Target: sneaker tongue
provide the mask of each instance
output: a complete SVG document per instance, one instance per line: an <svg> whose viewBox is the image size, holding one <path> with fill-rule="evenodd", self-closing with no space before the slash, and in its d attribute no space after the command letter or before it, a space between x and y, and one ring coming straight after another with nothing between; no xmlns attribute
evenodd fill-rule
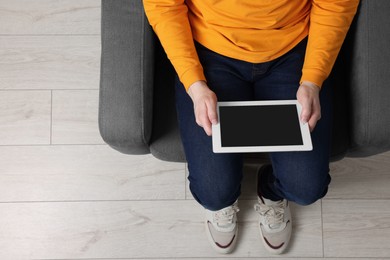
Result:
<svg viewBox="0 0 390 260"><path fill-rule="evenodd" d="M265 205L273 208L273 215L269 220L271 223L268 224L269 228L272 229L276 230L281 228L283 224L283 222L276 219L277 218L279 217L277 212L275 211L274 210L278 210L274 208L276 206L277 208L280 206L276 204L278 204L282 202L280 201L274 201L267 199L263 198L263 199Z"/></svg>
<svg viewBox="0 0 390 260"><path fill-rule="evenodd" d="M264 198L263 197L264 204L268 206L272 206L278 203L279 202L281 201L274 201Z"/></svg>
<svg viewBox="0 0 390 260"><path fill-rule="evenodd" d="M218 225L217 223L218 227L223 228L227 228L231 226L233 224L222 224L218 223Z"/></svg>
<svg viewBox="0 0 390 260"><path fill-rule="evenodd" d="M230 221L225 220L227 221L223 221L220 220L216 223L215 224L219 226L217 227L224 228L230 228L230 226L234 223Z"/></svg>
<svg viewBox="0 0 390 260"><path fill-rule="evenodd" d="M235 229L236 224L234 223L226 224L216 223L212 223L212 224L216 230L224 232L230 232Z"/></svg>
<svg viewBox="0 0 390 260"><path fill-rule="evenodd" d="M268 226L272 229L276 229L280 228L280 224L281 226L280 222L279 224L271 224Z"/></svg>

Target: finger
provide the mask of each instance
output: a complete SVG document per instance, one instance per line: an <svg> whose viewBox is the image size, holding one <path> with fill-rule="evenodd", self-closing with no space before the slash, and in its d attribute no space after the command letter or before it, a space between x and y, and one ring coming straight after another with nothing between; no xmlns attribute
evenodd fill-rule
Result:
<svg viewBox="0 0 390 260"><path fill-rule="evenodd" d="M198 119L196 121L199 126L202 127L207 135L211 136L211 123L208 118L207 114L201 114L203 115L199 115Z"/></svg>
<svg viewBox="0 0 390 260"><path fill-rule="evenodd" d="M318 120L314 117L311 117L309 121L308 122L310 131L311 133L314 129Z"/></svg>
<svg viewBox="0 0 390 260"><path fill-rule="evenodd" d="M211 123L206 126L204 128L205 133L209 136L213 135L212 134L212 130Z"/></svg>
<svg viewBox="0 0 390 260"><path fill-rule="evenodd" d="M319 105L315 105L313 111L313 112L310 119L309 120L309 127L310 131L313 131L317 123L321 118L321 109Z"/></svg>
<svg viewBox="0 0 390 260"><path fill-rule="evenodd" d="M300 104L302 105L301 120L303 123L307 123L311 117L312 113L312 109L311 102L307 101L309 100L305 100Z"/></svg>
<svg viewBox="0 0 390 260"><path fill-rule="evenodd" d="M206 104L207 106L207 110L209 121L213 124L217 124L218 122L217 109L216 105L216 101L213 100Z"/></svg>
<svg viewBox="0 0 390 260"><path fill-rule="evenodd" d="M194 108L195 112L195 118L196 122L199 126L203 127L203 116L206 110L205 106L197 106Z"/></svg>
<svg viewBox="0 0 390 260"><path fill-rule="evenodd" d="M203 128L207 135L211 136L211 123L208 116L207 109L206 105L202 105L204 106L198 108L197 110L196 117L196 121L199 126Z"/></svg>
<svg viewBox="0 0 390 260"><path fill-rule="evenodd" d="M208 136L211 136L212 133L211 122L210 122L208 117L207 114L204 114L201 119L201 123L203 128L205 132Z"/></svg>

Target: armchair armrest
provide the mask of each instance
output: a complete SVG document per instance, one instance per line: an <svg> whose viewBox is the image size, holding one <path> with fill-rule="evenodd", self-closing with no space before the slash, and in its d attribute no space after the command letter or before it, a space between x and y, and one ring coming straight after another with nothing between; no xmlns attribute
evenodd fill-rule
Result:
<svg viewBox="0 0 390 260"><path fill-rule="evenodd" d="M390 112L389 107L390 87L389 67L390 65L390 50L388 46L390 39L390 19L388 15L388 11L390 7L390 1L384 0L377 0L373 1L365 0L361 3L356 22L351 29L354 34L353 48L350 49L350 57L352 57L350 69L350 76L351 80L349 88L350 105L351 145L348 156L357 156L357 157L373 155L379 153L390 150Z"/></svg>
<svg viewBox="0 0 390 260"><path fill-rule="evenodd" d="M99 130L105 142L118 151L129 154L142 154L149 153L149 145L152 128L152 121L154 53L153 33L145 17L143 8L142 1L126 0L102 0L101 40L102 44L99 113Z"/></svg>

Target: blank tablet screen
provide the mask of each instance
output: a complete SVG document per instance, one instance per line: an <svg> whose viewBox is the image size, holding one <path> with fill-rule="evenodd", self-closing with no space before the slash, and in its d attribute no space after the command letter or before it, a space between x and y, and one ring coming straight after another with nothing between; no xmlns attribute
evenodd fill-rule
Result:
<svg viewBox="0 0 390 260"><path fill-rule="evenodd" d="M221 147L227 147L252 146L275 146L298 145L303 145L300 129L300 125L296 105L263 105L259 106L219 106L219 114L221 138Z"/></svg>

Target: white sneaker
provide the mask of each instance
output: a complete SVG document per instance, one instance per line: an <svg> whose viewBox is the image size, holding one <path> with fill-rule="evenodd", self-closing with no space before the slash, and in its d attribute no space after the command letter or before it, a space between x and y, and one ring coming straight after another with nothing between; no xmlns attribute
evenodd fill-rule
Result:
<svg viewBox="0 0 390 260"><path fill-rule="evenodd" d="M205 223L206 229L206 233L210 243L215 250L220 253L226 254L231 252L234 248L237 240L238 227L237 220L237 213L239 209L236 202L232 205L217 211L211 211L206 209L206 219Z"/></svg>
<svg viewBox="0 0 390 260"><path fill-rule="evenodd" d="M261 238L266 248L270 253L275 254L281 254L285 250L288 245L291 235L292 228L291 215L288 200L275 201L271 201L260 196L258 198L258 204L255 205L255 211L260 214L259 223L259 227Z"/></svg>

